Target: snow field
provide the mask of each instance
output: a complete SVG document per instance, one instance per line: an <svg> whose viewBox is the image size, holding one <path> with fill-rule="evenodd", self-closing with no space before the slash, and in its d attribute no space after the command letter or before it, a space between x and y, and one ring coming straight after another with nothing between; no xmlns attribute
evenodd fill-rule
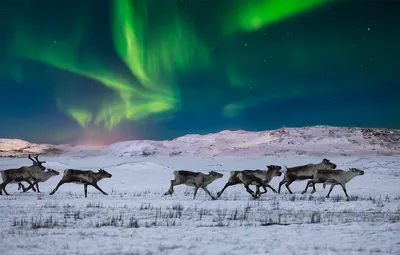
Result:
<svg viewBox="0 0 400 255"><path fill-rule="evenodd" d="M346 199L340 187L335 187L330 198L324 198L328 191L318 184L316 194L300 195L307 181L294 182L291 186L294 195L289 195L283 186L281 194L276 194L270 191L257 200L252 199L242 185L230 186L218 200L213 201L201 189L193 201L193 189L182 185L176 187L173 196L162 196L169 186L174 170L183 169L206 172L212 170L223 173L224 177L207 186L213 194L222 189L228 179L230 170L265 168L267 164L291 166L318 162L323 158L306 156L276 157L180 157L155 156L151 157L119 157L107 155L71 157L62 155L55 157L41 157L47 167L60 171L60 175L40 184L41 195L33 192L21 193L14 183L6 187L11 196L0 196L0 245L3 254L242 254L246 253L263 254L400 254L400 158L385 156L341 157L327 157L341 169L355 167L365 170L365 175L356 177L346 185L351 199ZM88 198L84 198L83 185L65 184L52 196L48 195L61 178L63 170L68 168L97 170L100 166L112 174L112 178L100 181L99 186L110 195L105 196L92 187L88 187ZM0 170L30 163L25 158L0 158ZM273 179L270 185L277 189L282 176Z"/></svg>

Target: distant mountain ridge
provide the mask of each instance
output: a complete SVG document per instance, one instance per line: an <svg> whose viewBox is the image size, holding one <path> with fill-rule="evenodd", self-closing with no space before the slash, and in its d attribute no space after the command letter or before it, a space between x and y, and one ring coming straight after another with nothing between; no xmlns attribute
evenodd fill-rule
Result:
<svg viewBox="0 0 400 255"><path fill-rule="evenodd" d="M332 154L342 155L367 154L390 155L400 154L400 130L396 129L318 126L310 126L312 127L290 128L281 128L276 130L255 132L240 130L235 131L225 130L220 132L205 135L193 134L186 135L169 141L161 141L141 140L120 142L112 144L105 149L105 153L119 156L135 156L168 155L173 156L186 155L209 156L235 156L304 155L313 155L317 156L321 155Z"/></svg>
<svg viewBox="0 0 400 255"><path fill-rule="evenodd" d="M372 155L400 155L400 130L396 129L319 126L297 128L283 128L267 131L248 131L240 130L234 131L226 130L216 133L212 133L204 135L194 134L185 135L172 140L159 141L145 140L138 140L118 142L102 148L85 146L39 144L32 143L19 139L0 139L0 156L13 157L25 156L29 154L36 154L51 155L69 152L79 153L85 151L92 151L96 153L120 156L151 156L155 155L176 156L263 156L309 155L311 156L340 155L344 156L365 154Z"/></svg>
<svg viewBox="0 0 400 255"><path fill-rule="evenodd" d="M0 139L0 157L16 157L25 156L29 154L60 154L66 151L66 148L69 146L61 145L41 144L31 143L27 141L19 139Z"/></svg>

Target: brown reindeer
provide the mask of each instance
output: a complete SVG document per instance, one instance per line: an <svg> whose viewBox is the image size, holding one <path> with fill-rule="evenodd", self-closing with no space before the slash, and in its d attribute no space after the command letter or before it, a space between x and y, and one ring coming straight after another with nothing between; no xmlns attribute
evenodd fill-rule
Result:
<svg viewBox="0 0 400 255"><path fill-rule="evenodd" d="M201 188L214 200L217 199L211 194L207 188L207 186L217 179L222 178L223 174L214 171L210 171L208 175L200 172L196 172L181 170L173 172L176 179L171 180L171 184L169 190L163 195L172 195L174 191L173 187L179 185L184 184L188 186L194 187L194 194L193 199L195 199L198 189Z"/></svg>
<svg viewBox="0 0 400 255"><path fill-rule="evenodd" d="M267 187L271 189L274 193L278 192L272 187L269 184L273 177L277 176L281 176L281 166L273 165L268 165L266 170L249 170L235 171L231 171L230 177L228 181L225 185L222 190L217 193L219 198L225 190L225 189L231 186L242 183L246 189L247 192L251 194L253 198L257 198L261 196L261 194L267 193ZM256 192L250 189L249 185L256 185ZM264 192L260 192L260 187L263 187Z"/></svg>
<svg viewBox="0 0 400 255"><path fill-rule="evenodd" d="M310 164L299 166L287 168L287 169L285 173L284 178L279 184L278 193L280 193L281 187L282 185L286 183L286 187L290 194L293 194L289 187L291 183L295 181L299 181L303 180L312 179L314 174L316 170L323 169L334 169L338 166L335 164L330 162L328 159L324 158L321 163L315 164Z"/></svg>
<svg viewBox="0 0 400 255"><path fill-rule="evenodd" d="M19 168L2 170L1 174L3 181L4 182L0 184L0 195L2 195L2 190L7 195L9 195L6 190L5 188L8 184L13 183L17 183L19 184L24 181L28 183L29 185L33 185L32 184L31 180L42 173L46 168L42 164L47 162L43 161L39 161L37 156L35 157L36 161L32 159L30 155L28 155L28 158L33 161L33 165L29 166L23 166ZM33 187L31 188L35 190Z"/></svg>
<svg viewBox="0 0 400 255"><path fill-rule="evenodd" d="M90 170L82 170L68 169L64 171L64 174L61 180L50 194L51 195L52 195L57 191L60 186L66 183L71 183L82 184L84 185L84 189L85 197L87 197L87 186L90 185L94 187L98 190L105 195L109 195L101 189L98 185L97 182L105 178L111 178L112 176L111 174L100 168L98 172L94 172Z"/></svg>

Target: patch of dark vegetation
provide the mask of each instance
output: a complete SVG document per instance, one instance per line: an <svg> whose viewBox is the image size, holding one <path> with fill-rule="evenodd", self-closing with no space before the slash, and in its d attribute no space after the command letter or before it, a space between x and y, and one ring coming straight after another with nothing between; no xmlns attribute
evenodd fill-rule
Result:
<svg viewBox="0 0 400 255"><path fill-rule="evenodd" d="M97 202L91 202L86 205L87 208L103 208L103 206L101 202L99 201Z"/></svg>
<svg viewBox="0 0 400 255"><path fill-rule="evenodd" d="M183 152L181 151L174 151L170 153L169 152L169 156L178 156L182 155Z"/></svg>
<svg viewBox="0 0 400 255"><path fill-rule="evenodd" d="M293 224L289 224L285 223L287 224L279 223L271 222L271 223L269 222L267 223L262 223L261 226L273 226L277 225L282 226L288 226Z"/></svg>
<svg viewBox="0 0 400 255"><path fill-rule="evenodd" d="M43 216L36 217L32 217L31 220L30 224L32 229L49 228L53 228L59 226L59 224L57 220L54 220L52 215L51 215L44 218L41 217Z"/></svg>
<svg viewBox="0 0 400 255"><path fill-rule="evenodd" d="M50 148L42 150L44 151L40 154L51 155L59 155L64 153L65 152L61 149L52 147Z"/></svg>

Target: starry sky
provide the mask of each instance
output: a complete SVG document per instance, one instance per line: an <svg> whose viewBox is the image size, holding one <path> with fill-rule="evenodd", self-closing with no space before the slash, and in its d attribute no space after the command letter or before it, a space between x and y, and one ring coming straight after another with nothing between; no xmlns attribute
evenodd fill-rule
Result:
<svg viewBox="0 0 400 255"><path fill-rule="evenodd" d="M400 58L399 1L291 0L75 0L61 1L47 0L1 0L0 6L0 138L19 138L41 143L105 144L128 139L171 139L189 133L204 134L229 129L262 130L313 125L325 125L400 128Z"/></svg>

